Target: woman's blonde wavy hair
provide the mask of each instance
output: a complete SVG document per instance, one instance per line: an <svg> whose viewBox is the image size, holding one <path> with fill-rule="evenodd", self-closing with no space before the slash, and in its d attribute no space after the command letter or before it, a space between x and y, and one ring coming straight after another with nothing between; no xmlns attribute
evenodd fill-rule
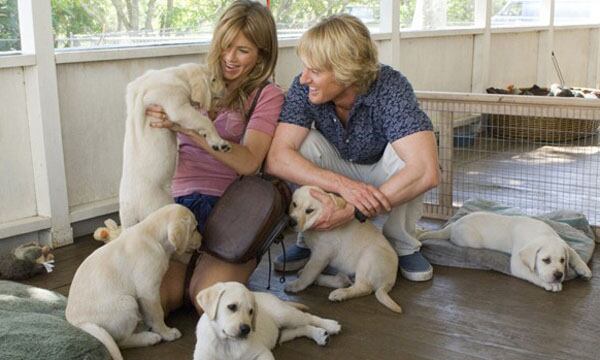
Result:
<svg viewBox="0 0 600 360"><path fill-rule="evenodd" d="M297 54L307 66L318 70L333 71L336 81L345 86L356 85L360 94L366 92L377 77L379 69L378 51L367 27L356 17L346 14L339 14L325 18L305 32L300 39L297 49Z"/></svg>
<svg viewBox="0 0 600 360"><path fill-rule="evenodd" d="M237 110L243 114L249 94L259 86L264 83L273 75L278 55L278 46L275 23L270 10L258 2L247 0L238 0L228 7L221 16L215 28L211 45L207 58L207 65L215 76L223 78L223 73L221 65L221 53L228 48L234 39L240 32L258 48L258 61L254 68L236 89L230 89L224 97L218 101L216 107Z"/></svg>

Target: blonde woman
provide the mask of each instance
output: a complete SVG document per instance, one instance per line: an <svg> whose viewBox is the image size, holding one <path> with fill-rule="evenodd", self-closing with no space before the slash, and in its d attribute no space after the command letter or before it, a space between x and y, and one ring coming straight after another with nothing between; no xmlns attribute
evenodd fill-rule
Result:
<svg viewBox="0 0 600 360"><path fill-rule="evenodd" d="M217 23L206 64L226 82L226 93L217 106L217 112L209 115L213 120L220 136L234 144L232 150L226 153L213 151L203 138L196 133L176 126L167 119L162 121L164 113L160 107L148 107L147 114L157 119L152 125L158 128L165 127L177 132L180 144L178 165L172 183L172 193L176 202L190 208L196 216L199 226L199 232L203 232L206 220L217 200L238 175L253 174L259 169L269 149L283 101L283 93L280 87L266 82L272 76L277 59L278 49L275 24L270 11L259 3L248 0L241 0L235 2L226 9ZM167 312L175 309L191 299L200 313L201 309L195 303L195 295L201 290L221 281L238 281L245 284L257 265L255 259L243 264L228 263L206 254L201 254L197 262L190 265L192 272L190 284L186 284L186 265L173 261L163 281L161 292L163 306ZM260 93L253 112L249 118L245 116L260 88Z"/></svg>
<svg viewBox="0 0 600 360"><path fill-rule="evenodd" d="M327 191L340 194L348 203L344 209L337 209L328 198L313 194L328 209L314 226L315 230L328 230L341 225L356 217L380 218L384 234L398 253L401 273L409 280L424 281L432 277L433 269L420 252L420 243L415 237L415 222L421 216L422 194L438 184L439 176L436 143L430 119L419 108L411 85L401 73L388 66L379 63L376 47L365 25L358 18L348 15L334 15L323 20L305 32L300 40L297 51L303 65L303 72L295 78L287 94L278 125L267 160L267 171L291 182L303 185L316 185ZM303 267L311 253L300 242L288 251L286 268L292 270ZM275 269L282 269L282 259L278 258L275 263Z"/></svg>

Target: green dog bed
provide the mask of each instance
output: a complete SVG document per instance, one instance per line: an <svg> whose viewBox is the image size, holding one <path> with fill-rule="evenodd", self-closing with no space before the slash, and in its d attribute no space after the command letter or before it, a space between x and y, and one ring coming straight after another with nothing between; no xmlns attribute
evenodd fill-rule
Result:
<svg viewBox="0 0 600 360"><path fill-rule="evenodd" d="M423 239L421 252L432 264L455 267L498 271L510 275L510 254L488 249L478 249L458 246L446 240L430 239ZM595 247L594 234L589 223L584 215L573 211L562 210L531 217L543 221L552 227L562 239L578 253L584 262L589 263ZM457 212L445 225L453 222L470 213L478 211L490 212L505 215L525 215L519 209L507 206L491 201L480 199L472 199L465 202ZM573 269L569 268L565 281L577 277Z"/></svg>
<svg viewBox="0 0 600 360"><path fill-rule="evenodd" d="M110 355L103 345L93 337L68 323L65 318L66 298L58 293L9 281L0 281L0 359L21 360L39 359L50 360L110 360Z"/></svg>

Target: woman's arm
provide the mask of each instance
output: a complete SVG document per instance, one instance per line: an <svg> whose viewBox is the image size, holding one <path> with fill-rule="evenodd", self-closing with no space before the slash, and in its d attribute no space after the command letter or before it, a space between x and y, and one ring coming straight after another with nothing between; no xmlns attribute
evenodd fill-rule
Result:
<svg viewBox="0 0 600 360"><path fill-rule="evenodd" d="M195 144L203 149L224 164L228 166L241 175L249 175L254 174L258 171L266 156L272 141L272 137L262 132L250 129L246 130L244 144L231 143L232 149L228 152L219 152L212 149L203 137L193 130L183 128L177 124L167 119L162 119L162 108L155 106L148 106L147 115L152 117L156 120L151 122L151 126L157 128L167 128L173 131L180 132L192 139Z"/></svg>
<svg viewBox="0 0 600 360"><path fill-rule="evenodd" d="M241 175L251 175L256 173L260 168L266 156L272 141L272 137L262 132L247 128L245 136L244 143L240 144L232 143L232 150L227 153L215 151L209 146L204 138L195 132L185 134L191 137L195 144L202 148L218 160L231 168Z"/></svg>

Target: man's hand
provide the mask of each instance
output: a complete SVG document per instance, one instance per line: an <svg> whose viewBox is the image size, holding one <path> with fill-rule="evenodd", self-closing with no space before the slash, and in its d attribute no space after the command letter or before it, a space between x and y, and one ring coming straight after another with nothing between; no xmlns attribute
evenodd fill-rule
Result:
<svg viewBox="0 0 600 360"><path fill-rule="evenodd" d="M330 230L347 223L354 218L354 206L344 201L344 207L337 206L332 197L320 191L312 189L310 191L310 195L321 203L322 207L321 216L313 225L311 229L323 231Z"/></svg>
<svg viewBox="0 0 600 360"><path fill-rule="evenodd" d="M344 179L340 187L340 195L348 202L358 209L361 213L370 218L378 215L382 213L391 211L392 207L388 198L377 188L371 185L345 178Z"/></svg>

